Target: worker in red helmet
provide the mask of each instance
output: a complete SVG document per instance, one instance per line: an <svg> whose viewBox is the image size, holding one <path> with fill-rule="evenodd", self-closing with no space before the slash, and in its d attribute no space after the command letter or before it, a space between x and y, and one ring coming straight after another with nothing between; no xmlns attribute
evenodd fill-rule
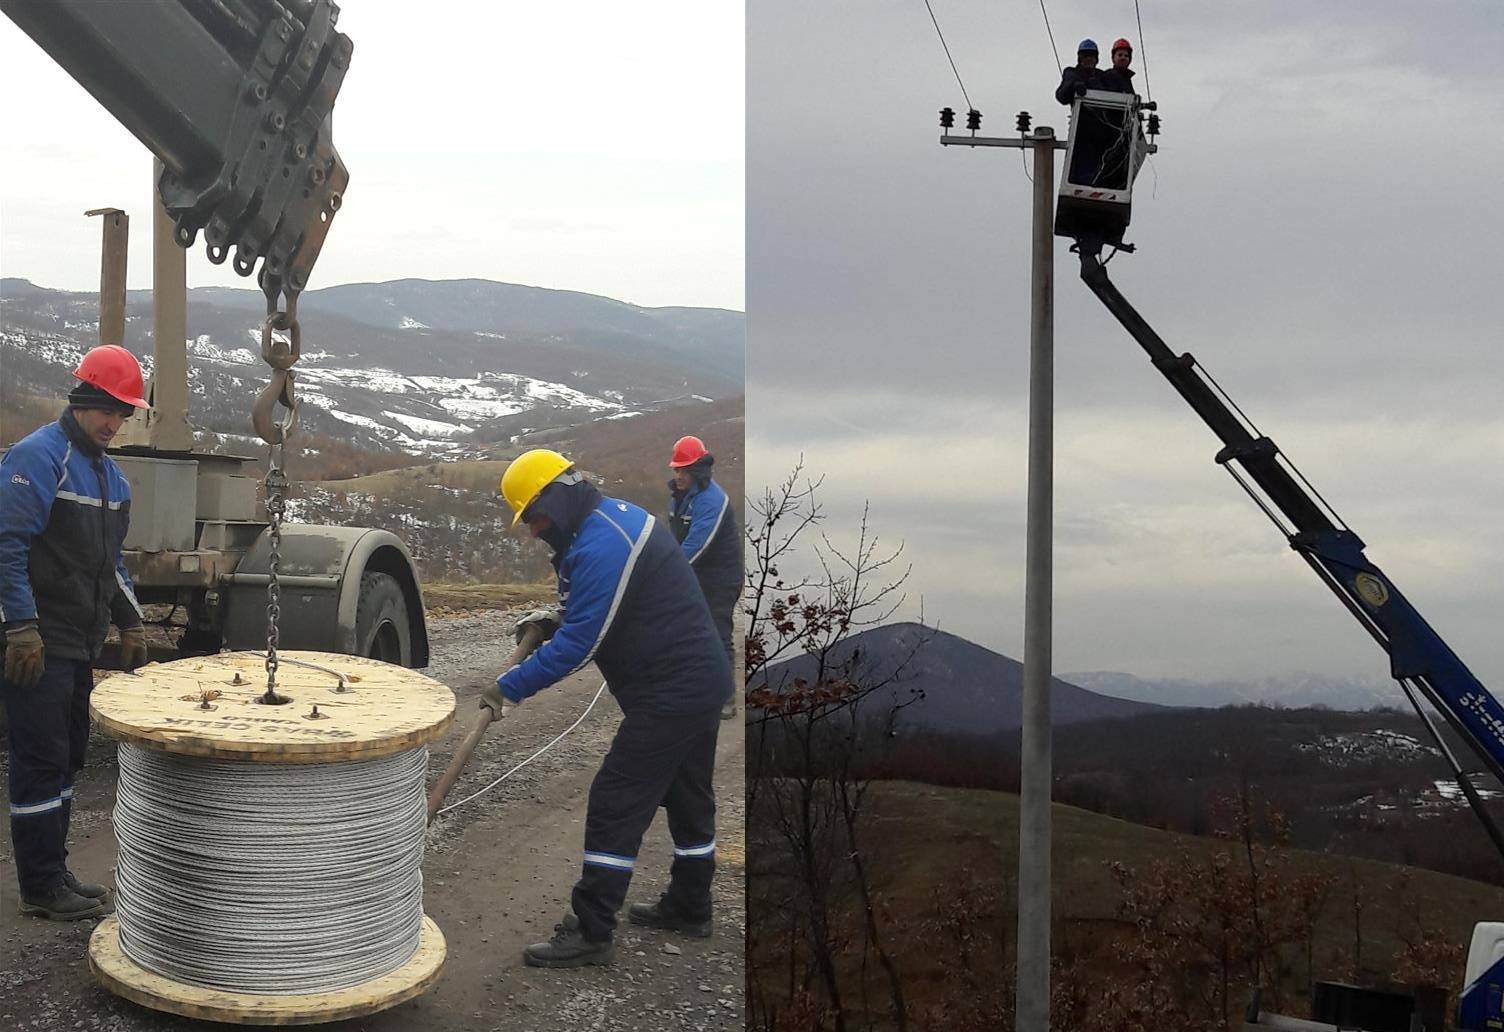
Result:
<svg viewBox="0 0 1504 1032"><path fill-rule="evenodd" d="M1136 73L1130 66L1133 55L1133 47L1127 39L1119 38L1113 44L1111 50L1111 66L1103 71L1099 78L1100 88L1114 92L1134 94L1136 90L1132 81Z"/></svg>
<svg viewBox="0 0 1504 1032"><path fill-rule="evenodd" d="M124 475L105 450L130 414L145 407L141 366L130 352L114 344L91 349L73 373L77 380L61 418L18 441L0 461L0 624L5 634L0 693L8 715L8 789L11 834L22 912L54 920L90 919L106 912L107 888L78 880L68 868L66 844L75 776L84 767L93 672L111 622L120 630L121 665L128 671L146 662L142 612L120 554L130 519L130 487Z"/></svg>
<svg viewBox="0 0 1504 1032"><path fill-rule="evenodd" d="M714 481L712 473L714 458L698 436L683 436L675 443L670 460L670 517L669 526L693 568L732 667L736 669L733 636L734 611L743 589L744 569L739 521L724 490ZM721 719L731 719L736 716L734 696L722 708Z"/></svg>

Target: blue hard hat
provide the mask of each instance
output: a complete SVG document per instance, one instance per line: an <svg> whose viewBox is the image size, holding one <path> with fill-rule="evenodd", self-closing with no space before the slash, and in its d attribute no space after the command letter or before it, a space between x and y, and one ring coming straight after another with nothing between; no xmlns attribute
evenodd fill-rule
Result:
<svg viewBox="0 0 1504 1032"><path fill-rule="evenodd" d="M1088 38L1082 40L1078 46L1077 51L1079 53L1087 52L1092 53L1099 53L1099 48L1094 40Z"/></svg>

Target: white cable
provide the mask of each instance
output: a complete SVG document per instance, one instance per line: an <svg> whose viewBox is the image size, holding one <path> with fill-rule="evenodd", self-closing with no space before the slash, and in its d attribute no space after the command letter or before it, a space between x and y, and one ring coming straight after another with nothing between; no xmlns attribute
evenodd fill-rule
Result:
<svg viewBox="0 0 1504 1032"><path fill-rule="evenodd" d="M606 688L607 684L604 680L589 704L576 720L566 729L536 752L478 791L456 802L441 808L436 815L442 815L477 798L499 785L521 769L545 753L583 722Z"/></svg>
<svg viewBox="0 0 1504 1032"><path fill-rule="evenodd" d="M271 764L189 757L122 742L114 823L119 849L116 902L122 950L141 967L175 980L232 992L291 994L327 992L366 983L403 965L417 949L421 933L426 747L371 760L323 764Z"/></svg>

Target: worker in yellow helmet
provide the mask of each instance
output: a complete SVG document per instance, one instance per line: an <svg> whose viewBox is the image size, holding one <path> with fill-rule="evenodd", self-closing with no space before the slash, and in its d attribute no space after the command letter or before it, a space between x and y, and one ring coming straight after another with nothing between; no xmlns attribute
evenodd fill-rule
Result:
<svg viewBox="0 0 1504 1032"><path fill-rule="evenodd" d="M523 525L552 548L563 618L557 631L524 662L502 674L480 701L500 715L505 703L515 705L594 661L623 712L623 720L589 791L581 875L573 890L571 910L556 927L553 939L526 947L523 960L532 966L573 967L612 962L616 915L625 900L641 840L659 807L664 807L675 851L669 886L656 903L631 906L631 921L705 938L712 934L711 888L715 849L713 773L721 707L732 694L732 670L691 566L668 529L635 504L602 495L565 455L537 448L514 459L501 479L500 491L514 513L513 526Z"/></svg>

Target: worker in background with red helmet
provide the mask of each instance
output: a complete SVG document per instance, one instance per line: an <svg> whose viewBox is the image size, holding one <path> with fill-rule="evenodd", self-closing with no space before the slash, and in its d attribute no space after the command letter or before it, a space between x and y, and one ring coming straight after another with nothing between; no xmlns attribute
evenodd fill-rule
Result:
<svg viewBox="0 0 1504 1032"><path fill-rule="evenodd" d="M1132 81L1136 73L1130 66L1133 55L1133 47L1127 39L1119 38L1113 43L1111 51L1111 66L1101 72L1099 79L1100 85L1097 87L1108 91L1133 94L1137 92Z"/></svg>
<svg viewBox="0 0 1504 1032"><path fill-rule="evenodd" d="M87 353L74 373L77 380L61 418L20 440L0 461L0 618L6 640L0 690L8 716L10 823L22 912L54 920L90 919L106 912L106 887L79 881L68 868L66 843L75 775L83 768L89 731L88 699L93 685L93 669L112 621L120 630L121 664L128 671L146 662L143 617L120 554L130 519L130 487L124 475L105 450L130 414L145 407L141 367L133 355L119 345L102 345Z"/></svg>
<svg viewBox="0 0 1504 1032"><path fill-rule="evenodd" d="M699 437L683 436L675 443L669 464L672 475L668 485L671 494L669 527L693 568L734 671L736 667L733 640L734 610L742 594L744 573L740 524L723 489L712 478L713 457ZM722 720L736 717L734 695L721 709Z"/></svg>

